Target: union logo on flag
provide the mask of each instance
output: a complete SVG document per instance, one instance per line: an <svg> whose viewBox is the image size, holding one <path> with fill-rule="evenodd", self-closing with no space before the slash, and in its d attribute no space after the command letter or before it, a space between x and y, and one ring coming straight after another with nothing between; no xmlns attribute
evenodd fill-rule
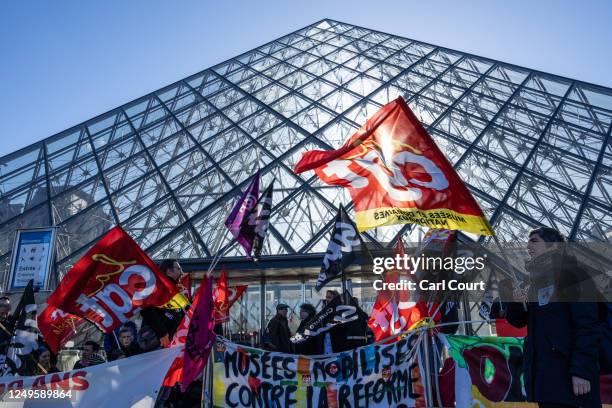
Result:
<svg viewBox="0 0 612 408"><path fill-rule="evenodd" d="M411 223L433 228L456 229L484 235L493 235L493 231L480 208L449 162L401 97L383 107L362 126L341 148L331 151L314 150L306 152L294 169L297 174L312 169L324 183L348 188L355 206L356 223L360 232L380 226Z"/></svg>

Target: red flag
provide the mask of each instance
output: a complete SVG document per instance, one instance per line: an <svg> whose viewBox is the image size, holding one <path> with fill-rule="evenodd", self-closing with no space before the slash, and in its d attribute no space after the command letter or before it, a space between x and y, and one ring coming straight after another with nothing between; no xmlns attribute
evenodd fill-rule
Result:
<svg viewBox="0 0 612 408"><path fill-rule="evenodd" d="M75 335L77 331L86 321L78 316L65 312L49 304L37 318L38 327L42 334L44 339L54 354L58 354L61 347Z"/></svg>
<svg viewBox="0 0 612 408"><path fill-rule="evenodd" d="M214 313L214 318L215 324L225 322L229 320L228 294L228 289L227 272L225 267L222 268L215 290L213 291Z"/></svg>
<svg viewBox="0 0 612 408"><path fill-rule="evenodd" d="M410 290L379 290L368 324L374 333L376 342L408 330L410 326L420 319L420 315L414 307L414 302L410 302ZM386 283L397 283L402 279L406 279L409 275L409 270L402 273L395 268L384 273L383 280ZM396 246L396 256L403 258L405 254L401 237Z"/></svg>
<svg viewBox="0 0 612 408"><path fill-rule="evenodd" d="M237 301L249 285L229 286L228 287L227 270L223 267L217 284L213 292L214 306L214 316L215 324L229 322L229 311L232 305Z"/></svg>
<svg viewBox="0 0 612 408"><path fill-rule="evenodd" d="M188 386L201 375L203 370L207 363L216 336L214 330L212 288L213 282L205 276L199 288L199 298L192 315L185 343L185 349L183 357L184 363L182 369L181 391L185 392Z"/></svg>
<svg viewBox="0 0 612 408"><path fill-rule="evenodd" d="M182 294L191 302L192 300L191 289L192 291L192 283L191 274L187 273L181 275L177 284L178 287Z"/></svg>
<svg viewBox="0 0 612 408"><path fill-rule="evenodd" d="M149 306L184 307L187 303L187 299L179 293L177 287L165 274L161 273L155 264L123 229L118 226L112 229L77 262L62 280L57 288L48 299L48 304L67 312L85 318L94 323L104 332L109 332L131 318L141 309Z"/></svg>
<svg viewBox="0 0 612 408"><path fill-rule="evenodd" d="M195 295L191 306L186 312L177 329L171 342L167 347L183 346L185 344L193 312L199 301L201 290L198 290ZM161 386L172 387L181 381L183 374L184 355L181 352L177 357L169 369Z"/></svg>
<svg viewBox="0 0 612 408"><path fill-rule="evenodd" d="M293 171L297 173L313 169L324 183L348 188L355 206L356 223L360 232L385 225L412 223L434 228L458 229L479 234L494 235L492 230L480 208L451 165L401 97L383 107L360 128L341 148L331 151L310 151L305 153Z"/></svg>

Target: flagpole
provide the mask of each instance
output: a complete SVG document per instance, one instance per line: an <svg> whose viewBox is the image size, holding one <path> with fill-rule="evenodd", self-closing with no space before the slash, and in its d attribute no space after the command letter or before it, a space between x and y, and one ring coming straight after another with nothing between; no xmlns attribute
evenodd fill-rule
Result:
<svg viewBox="0 0 612 408"><path fill-rule="evenodd" d="M349 300L348 295L346 281L346 277L344 269L343 268L341 275L341 283L342 295L344 304L349 304Z"/></svg>
<svg viewBox="0 0 612 408"><path fill-rule="evenodd" d="M422 333L423 337L422 347L424 348L424 352L420 355L424 355L425 363L425 385L424 383L425 391L425 402L427 407L433 406L432 404L431 381L431 372L429 354L429 328Z"/></svg>
<svg viewBox="0 0 612 408"><path fill-rule="evenodd" d="M508 266L512 275L513 280L514 280L516 290L517 289L521 289L522 291L521 283L516 275L514 271L514 269L507 256L507 255L504 250L499 241L498 237L494 233L493 238L493 239L500 251L504 260ZM526 301L522 301L523 307L524 310L527 311L527 305Z"/></svg>

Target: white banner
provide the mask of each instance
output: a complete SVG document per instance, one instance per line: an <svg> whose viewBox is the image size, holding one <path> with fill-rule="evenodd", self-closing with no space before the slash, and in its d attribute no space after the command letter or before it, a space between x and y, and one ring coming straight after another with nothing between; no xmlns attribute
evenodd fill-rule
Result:
<svg viewBox="0 0 612 408"><path fill-rule="evenodd" d="M179 347L159 350L82 369L40 376L24 377L0 377L0 406L8 408L51 407L136 407L140 408L153 407L162 381L172 362L183 349Z"/></svg>

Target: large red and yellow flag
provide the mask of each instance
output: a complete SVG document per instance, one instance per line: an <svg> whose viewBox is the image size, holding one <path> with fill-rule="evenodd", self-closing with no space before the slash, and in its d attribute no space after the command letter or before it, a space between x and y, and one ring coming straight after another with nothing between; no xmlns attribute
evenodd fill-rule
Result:
<svg viewBox="0 0 612 408"><path fill-rule="evenodd" d="M455 229L485 235L494 234L482 211L451 165L401 97L383 107L374 115L339 149L331 151L307 151L294 169L297 174L311 169L327 184L347 187L354 202L357 226L360 232L386 225L413 223L432 228Z"/></svg>
<svg viewBox="0 0 612 408"><path fill-rule="evenodd" d="M95 324L104 332L109 332L131 318L141 309L152 306L174 308L181 308L187 305L188 301L179 291L175 283L159 270L155 264L138 245L120 226L112 229L81 258L72 267L48 299L48 304L72 314L85 318Z"/></svg>

